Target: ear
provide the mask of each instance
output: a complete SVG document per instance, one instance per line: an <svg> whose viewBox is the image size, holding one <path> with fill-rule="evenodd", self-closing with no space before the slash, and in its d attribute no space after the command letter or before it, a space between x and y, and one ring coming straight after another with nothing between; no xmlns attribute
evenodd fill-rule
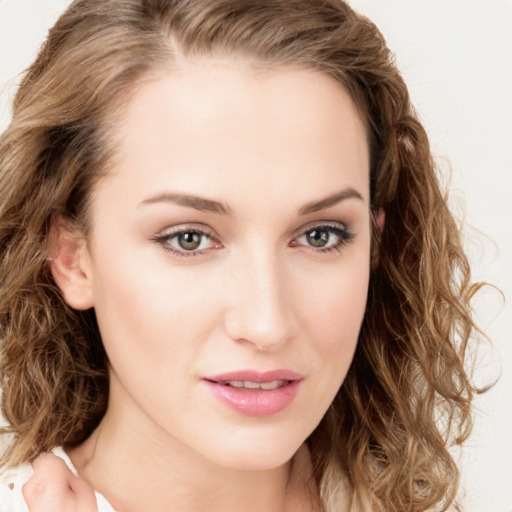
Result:
<svg viewBox="0 0 512 512"><path fill-rule="evenodd" d="M371 260L371 269L374 270L379 266L380 253L379 249L380 245L381 235L385 225L385 212L383 208L379 208L372 212L372 227L373 235L372 239Z"/></svg>
<svg viewBox="0 0 512 512"><path fill-rule="evenodd" d="M385 223L385 213L383 209L384 208L378 208L374 214L374 216L375 222L379 232L379 234L382 233Z"/></svg>
<svg viewBox="0 0 512 512"><path fill-rule="evenodd" d="M57 219L52 225L52 234L51 238L53 242L50 260L50 266L53 277L61 292L66 303L71 307L78 310L86 310L94 306L92 279L91 262L86 240L82 232L75 228L68 222L62 219Z"/></svg>

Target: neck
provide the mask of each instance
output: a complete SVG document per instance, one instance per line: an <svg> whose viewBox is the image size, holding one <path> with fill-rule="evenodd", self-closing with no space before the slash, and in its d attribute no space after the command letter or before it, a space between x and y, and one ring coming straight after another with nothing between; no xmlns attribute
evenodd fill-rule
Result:
<svg viewBox="0 0 512 512"><path fill-rule="evenodd" d="M240 470L221 466L205 458L154 426L139 409L116 405L119 401L111 400L109 408L99 427L83 444L68 453L80 475L109 500L118 512L140 512L150 510L154 512L235 512L310 512L315 509L309 484L313 481L308 452L305 446L300 449L291 461L278 467L264 470Z"/></svg>

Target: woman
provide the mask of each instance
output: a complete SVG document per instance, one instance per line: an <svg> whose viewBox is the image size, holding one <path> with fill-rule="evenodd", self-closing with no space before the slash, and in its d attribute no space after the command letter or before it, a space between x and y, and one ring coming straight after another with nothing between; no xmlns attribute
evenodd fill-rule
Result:
<svg viewBox="0 0 512 512"><path fill-rule="evenodd" d="M472 388L464 369L466 348L474 329L469 302L473 289L457 228L438 183L425 132L413 112L405 86L376 27L340 1L130 0L76 0L55 26L15 97L13 121L0 140L1 315L3 412L15 435L1 462L14 468L5 473L2 499L25 506L20 488L32 472L26 463L53 449L81 476L69 477L56 459L37 459L35 468L49 463L55 483L68 482L72 494L39 485L39 472L24 490L29 509L96 510L94 487L100 510L190 510L419 511L445 509L454 501L459 471L446 448L469 435Z"/></svg>

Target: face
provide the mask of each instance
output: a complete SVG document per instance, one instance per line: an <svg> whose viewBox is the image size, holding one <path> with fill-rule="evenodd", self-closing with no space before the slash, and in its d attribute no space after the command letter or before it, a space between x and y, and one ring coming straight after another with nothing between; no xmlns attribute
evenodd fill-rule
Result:
<svg viewBox="0 0 512 512"><path fill-rule="evenodd" d="M92 229L81 259L111 368L112 387L108 415L138 414L146 429L165 443L176 443L195 454L225 466L245 469L274 467L288 461L320 421L343 382L353 356L365 308L370 268L369 161L365 131L352 101L335 81L316 71L284 68L261 73L241 64L197 60L183 65L180 71L143 84L128 104L115 134L119 144L114 170L97 185L91 203Z"/></svg>

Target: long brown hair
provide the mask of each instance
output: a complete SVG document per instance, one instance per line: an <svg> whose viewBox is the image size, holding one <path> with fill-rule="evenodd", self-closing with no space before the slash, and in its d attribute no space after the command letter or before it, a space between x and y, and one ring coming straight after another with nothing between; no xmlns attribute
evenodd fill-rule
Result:
<svg viewBox="0 0 512 512"><path fill-rule="evenodd" d="M81 443L88 437L105 412L108 399L107 361L92 311L74 311L65 304L49 270L52 222L61 217L88 229L87 209L91 187L108 169L116 148L111 135L113 120L136 87L148 74L179 66L179 59L194 55L216 55L248 59L266 67L292 65L320 70L338 81L353 98L367 127L371 156L371 204L373 211L384 210L386 221L382 233L374 226L375 250L367 308L355 357L347 378L322 422L308 440L316 477L326 510L337 511L337 490L345 475L353 490L352 510L412 512L449 504L455 495L459 473L447 447L465 440L471 428L470 404L473 391L464 367L468 343L475 331L469 302L474 288L457 227L439 185L427 137L413 110L405 84L377 27L338 0L76 0L55 25L34 64L28 69L15 97L12 122L0 139L0 312L2 410L15 436L1 463L22 463L55 446Z"/></svg>

